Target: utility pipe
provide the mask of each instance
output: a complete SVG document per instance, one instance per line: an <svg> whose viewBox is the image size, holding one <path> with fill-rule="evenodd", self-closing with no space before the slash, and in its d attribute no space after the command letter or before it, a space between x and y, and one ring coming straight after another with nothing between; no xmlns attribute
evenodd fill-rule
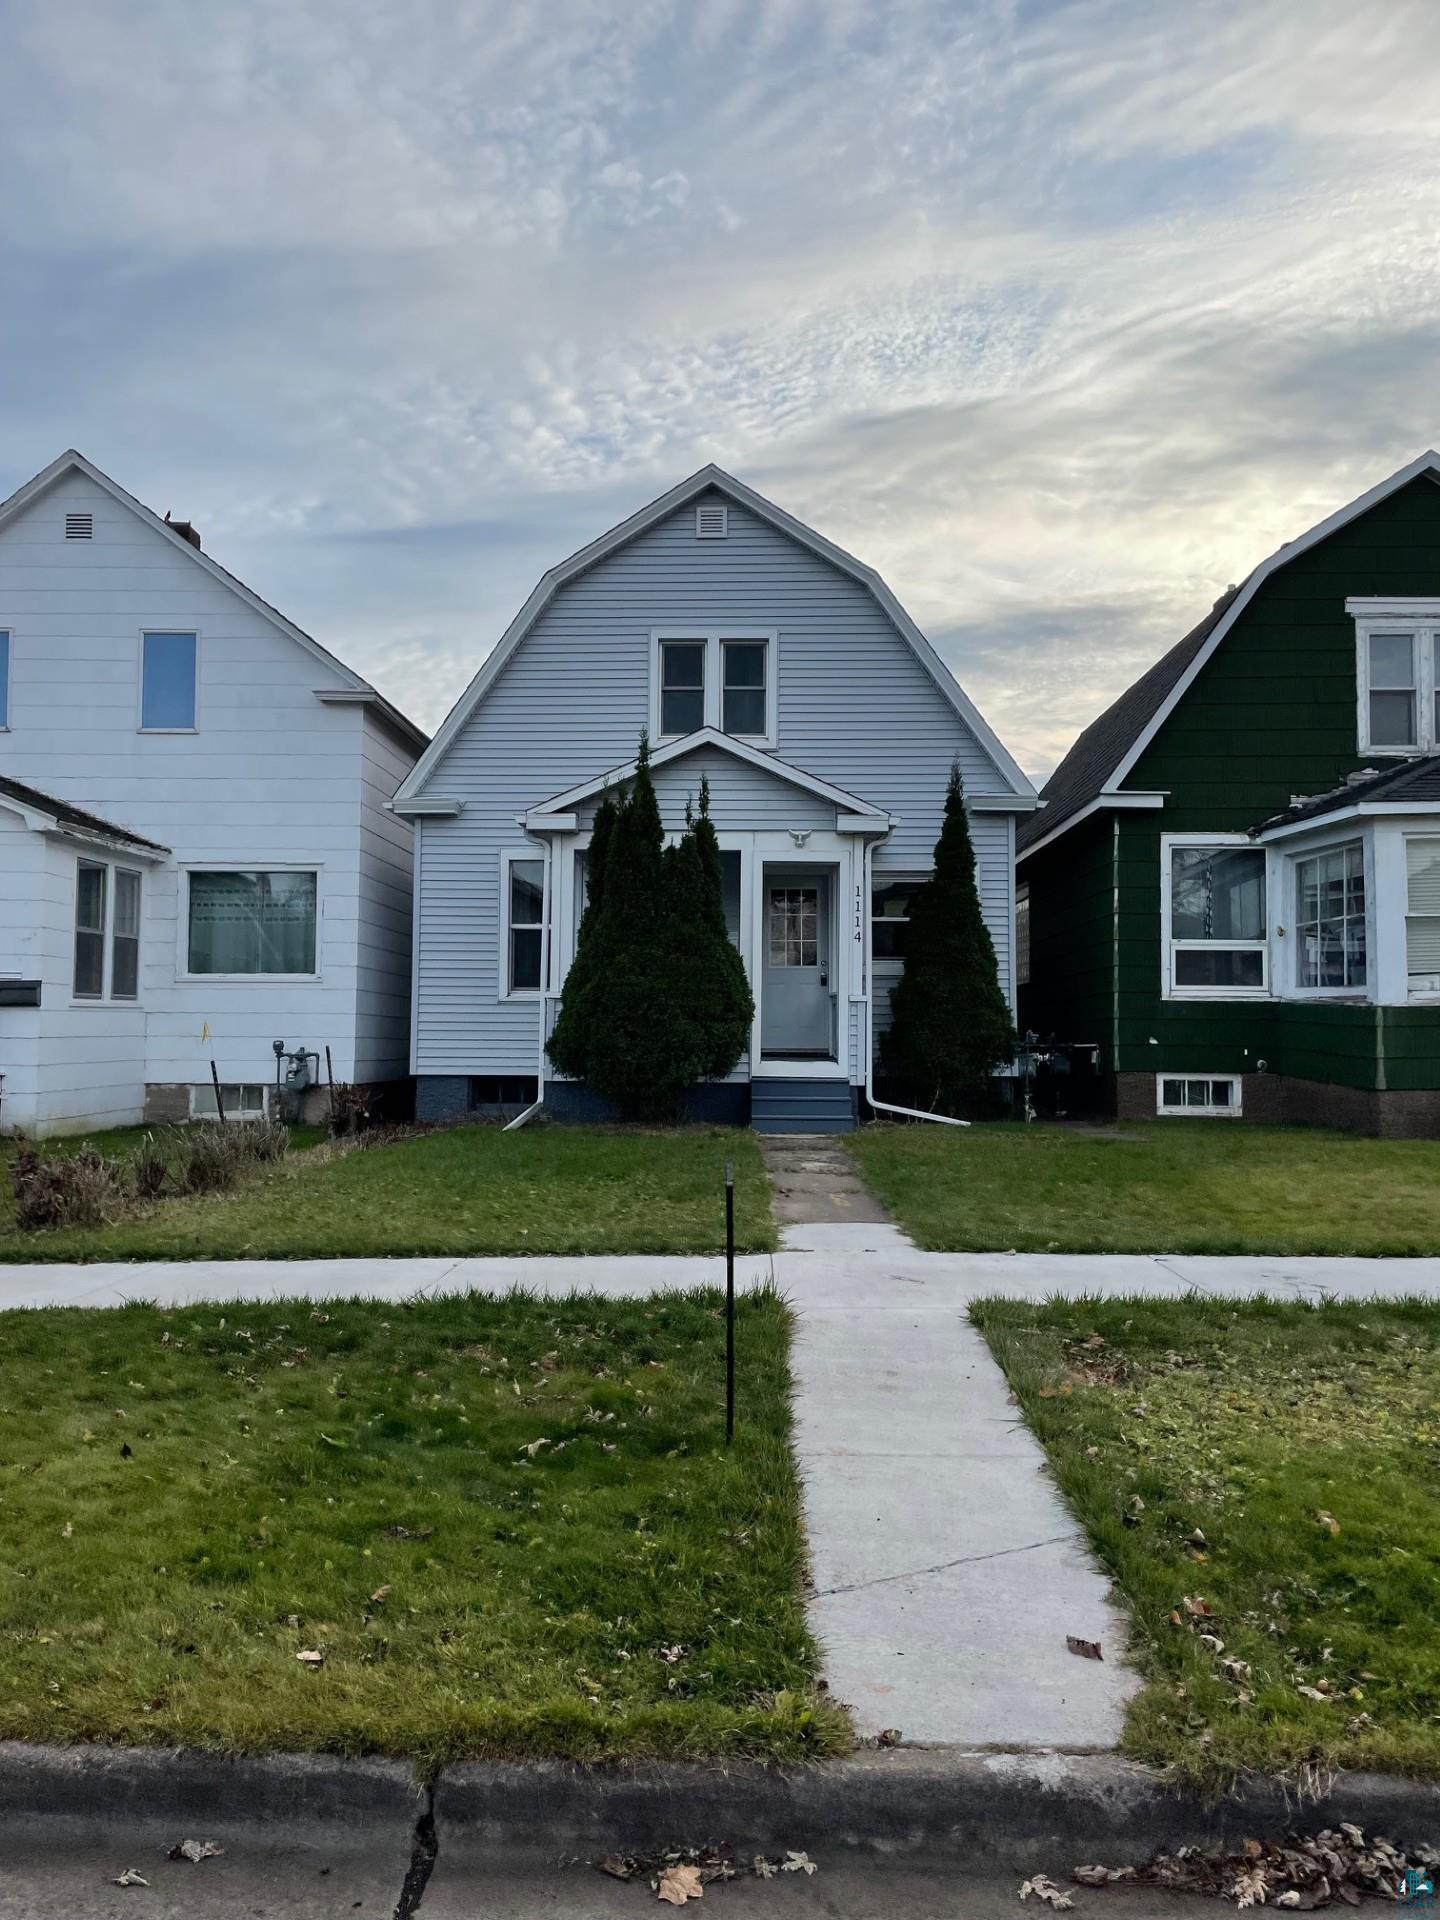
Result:
<svg viewBox="0 0 1440 1920"><path fill-rule="evenodd" d="M873 844L867 837L862 856L863 890L865 997L865 1076L864 1089L867 1105L873 1110L913 1119L966 1128L972 1123L947 1115L897 1105L876 1099L873 1089L874 1057L873 1006L874 981L873 966L873 927L872 872Z"/></svg>

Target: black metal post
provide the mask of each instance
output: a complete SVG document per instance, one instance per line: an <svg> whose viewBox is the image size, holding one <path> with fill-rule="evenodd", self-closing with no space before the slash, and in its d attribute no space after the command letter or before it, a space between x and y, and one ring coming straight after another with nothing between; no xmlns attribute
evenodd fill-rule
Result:
<svg viewBox="0 0 1440 1920"><path fill-rule="evenodd" d="M335 1121L335 1100L331 1047L327 1043L325 1051L329 1106L329 1118L332 1129Z"/></svg>
<svg viewBox="0 0 1440 1920"><path fill-rule="evenodd" d="M734 1185L733 1162L725 1162L726 1214L726 1445L733 1443L735 1410L735 1292L734 1269Z"/></svg>
<svg viewBox="0 0 1440 1920"><path fill-rule="evenodd" d="M213 1085L216 1101L218 1121L224 1122L225 1116L223 1102L216 1061L212 1058L210 1065Z"/></svg>

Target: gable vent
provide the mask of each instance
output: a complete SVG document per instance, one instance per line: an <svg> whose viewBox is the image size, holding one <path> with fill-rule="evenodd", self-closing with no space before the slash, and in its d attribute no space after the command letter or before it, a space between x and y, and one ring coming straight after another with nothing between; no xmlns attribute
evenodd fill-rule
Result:
<svg viewBox="0 0 1440 1920"><path fill-rule="evenodd" d="M728 535L728 508L723 504L706 503L696 507L696 539L725 539Z"/></svg>
<svg viewBox="0 0 1440 1920"><path fill-rule="evenodd" d="M65 540L91 540L93 536L93 516L91 512L67 512L65 516Z"/></svg>

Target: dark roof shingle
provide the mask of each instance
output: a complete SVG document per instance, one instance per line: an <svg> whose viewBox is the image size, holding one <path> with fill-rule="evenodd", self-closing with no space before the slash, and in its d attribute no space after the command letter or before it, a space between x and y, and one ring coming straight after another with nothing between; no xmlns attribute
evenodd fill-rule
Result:
<svg viewBox="0 0 1440 1920"><path fill-rule="evenodd" d="M21 804L52 816L58 823L158 853L168 853L169 849L130 830L7 776L0 775L0 796L7 795Z"/></svg>
<svg viewBox="0 0 1440 1920"><path fill-rule="evenodd" d="M1256 838L1270 829L1324 816L1360 801L1380 799L1420 803L1440 803L1440 754L1418 758L1384 769L1366 769L1354 774L1323 795L1294 797L1290 806L1264 820L1249 831Z"/></svg>

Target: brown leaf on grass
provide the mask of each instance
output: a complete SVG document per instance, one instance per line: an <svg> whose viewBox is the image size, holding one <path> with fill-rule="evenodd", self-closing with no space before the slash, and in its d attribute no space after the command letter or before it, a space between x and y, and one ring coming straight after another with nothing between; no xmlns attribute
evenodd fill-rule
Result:
<svg viewBox="0 0 1440 1920"><path fill-rule="evenodd" d="M1341 1531L1340 1525L1328 1511L1321 1509L1316 1511L1315 1518L1318 1524L1327 1530L1333 1537L1337 1537Z"/></svg>
<svg viewBox="0 0 1440 1920"><path fill-rule="evenodd" d="M660 1875L657 1891L659 1900L681 1907L690 1900L702 1898L704 1890L699 1869L692 1865L678 1864L669 1867Z"/></svg>
<svg viewBox="0 0 1440 1920"><path fill-rule="evenodd" d="M1066 1644L1069 1651L1081 1657L1097 1661L1104 1660L1100 1642L1088 1640L1071 1635L1066 1635Z"/></svg>
<svg viewBox="0 0 1440 1920"><path fill-rule="evenodd" d="M298 1650L294 1656L296 1661L311 1668L318 1668L324 1665L325 1654L323 1649Z"/></svg>
<svg viewBox="0 0 1440 1920"><path fill-rule="evenodd" d="M383 1584L371 1593L369 1597L371 1604L380 1605L387 1600L392 1590L390 1584Z"/></svg>

